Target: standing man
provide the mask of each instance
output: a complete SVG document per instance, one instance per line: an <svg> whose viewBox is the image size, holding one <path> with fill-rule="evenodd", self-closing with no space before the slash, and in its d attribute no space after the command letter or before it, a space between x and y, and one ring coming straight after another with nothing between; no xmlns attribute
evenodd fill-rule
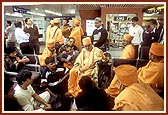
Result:
<svg viewBox="0 0 168 115"><path fill-rule="evenodd" d="M81 21L75 18L73 18L73 22L74 26L69 37L70 37L74 38L76 42L75 43L75 44L79 50L80 53L82 49L82 41L81 41L83 34L84 36L83 30L80 25L81 22L79 22Z"/></svg>
<svg viewBox="0 0 168 115"><path fill-rule="evenodd" d="M16 26L15 33L15 37L17 41L18 44L19 42L20 51L21 49L22 54L30 54L29 48L30 49L29 41L29 37L30 35L29 34L24 32L22 28L22 23L19 21L15 23L15 28Z"/></svg>
<svg viewBox="0 0 168 115"><path fill-rule="evenodd" d="M32 19L28 18L26 18L25 21L26 27L25 25L24 31L25 33L29 33L30 35L29 39L30 49L30 53L32 53L33 54L35 50L35 52L38 56L40 54L39 51L39 47L40 49L39 44L40 46L39 42L38 37L39 39L39 33L38 29L36 25L32 23Z"/></svg>
<svg viewBox="0 0 168 115"><path fill-rule="evenodd" d="M54 21L54 26L51 28L50 33L50 39L48 40L54 40L55 47L57 51L59 51L57 50L61 47L60 46L64 44L64 39L62 34L62 30L60 28L60 18L56 18L52 21ZM49 42L51 41L47 41L45 42Z"/></svg>
<svg viewBox="0 0 168 115"><path fill-rule="evenodd" d="M139 25L138 24L138 17L133 17L132 20L132 25L129 29L129 34L134 37L132 41L133 44L136 45L140 45L140 44L142 41L143 28Z"/></svg>
<svg viewBox="0 0 168 115"><path fill-rule="evenodd" d="M158 33L159 38L158 42L164 44L164 19L163 15L161 15L157 18L158 22L158 26L156 30L157 35Z"/></svg>
<svg viewBox="0 0 168 115"><path fill-rule="evenodd" d="M100 49L104 52L106 51L107 43L107 38L108 34L106 29L102 26L102 19L98 17L96 17L95 20L95 27L98 28L94 30L92 36L92 42L94 46L99 48Z"/></svg>
<svg viewBox="0 0 168 115"><path fill-rule="evenodd" d="M50 24L47 26L46 33L46 46L49 40L50 42L50 36L51 38L50 32L52 28L53 26L54 28L54 20L50 20Z"/></svg>
<svg viewBox="0 0 168 115"><path fill-rule="evenodd" d="M153 42L157 42L159 38L158 34L156 32L157 21L154 19L150 19L148 22L147 28L146 29L143 33L143 40L141 44L140 51L140 57L138 58L143 59L149 60L149 55L143 56L144 55L149 53L149 48L150 50L151 45ZM145 53L144 51L145 49Z"/></svg>
<svg viewBox="0 0 168 115"><path fill-rule="evenodd" d="M13 26L11 21L6 21L6 27L5 32L7 35L6 46L9 47L15 47L16 38L15 37L15 29L14 24Z"/></svg>
<svg viewBox="0 0 168 115"><path fill-rule="evenodd" d="M69 20L67 19L65 19L63 20L62 33L64 37L64 44L67 44L69 37L71 33L72 28L71 30L70 27L68 23L69 23Z"/></svg>

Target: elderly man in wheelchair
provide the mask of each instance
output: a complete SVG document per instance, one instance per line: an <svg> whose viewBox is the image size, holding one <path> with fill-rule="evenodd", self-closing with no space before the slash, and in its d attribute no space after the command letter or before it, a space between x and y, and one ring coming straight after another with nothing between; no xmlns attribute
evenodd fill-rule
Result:
<svg viewBox="0 0 168 115"><path fill-rule="evenodd" d="M78 83L82 76L92 76L92 78L99 86L100 82L98 79L99 79L97 75L100 74L104 74L99 72L101 71L98 71L98 66L102 64L101 62L106 60L106 58L103 52L103 51L98 48L93 46L91 41L90 37L87 37L82 40L84 47L81 52L78 56L75 63L74 62L74 67L70 70L69 74L68 85L68 92L74 97L76 97L81 90Z"/></svg>

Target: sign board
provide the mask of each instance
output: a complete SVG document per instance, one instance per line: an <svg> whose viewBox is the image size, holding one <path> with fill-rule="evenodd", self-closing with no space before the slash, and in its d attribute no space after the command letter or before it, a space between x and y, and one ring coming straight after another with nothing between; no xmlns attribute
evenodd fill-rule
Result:
<svg viewBox="0 0 168 115"><path fill-rule="evenodd" d="M24 14L29 14L27 13L31 11L28 9L23 8L15 6L13 6L13 12L23 13Z"/></svg>
<svg viewBox="0 0 168 115"><path fill-rule="evenodd" d="M127 19L127 17L125 16L115 16L114 19L114 21L126 21Z"/></svg>
<svg viewBox="0 0 168 115"><path fill-rule="evenodd" d="M94 20L86 20L86 30L87 36L92 36L93 32L96 28L94 24Z"/></svg>

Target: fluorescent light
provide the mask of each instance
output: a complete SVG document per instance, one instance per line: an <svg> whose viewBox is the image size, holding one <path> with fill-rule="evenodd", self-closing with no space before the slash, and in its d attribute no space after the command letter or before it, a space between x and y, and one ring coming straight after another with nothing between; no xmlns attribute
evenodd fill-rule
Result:
<svg viewBox="0 0 168 115"><path fill-rule="evenodd" d="M49 10L45 10L46 13L54 14L55 15L62 16L62 14L61 13L57 13Z"/></svg>
<svg viewBox="0 0 168 115"><path fill-rule="evenodd" d="M24 16L20 13L15 12L13 13L5 13L5 15L9 16L18 17L22 17Z"/></svg>
<svg viewBox="0 0 168 115"><path fill-rule="evenodd" d="M159 12L155 13L150 13L152 14L144 13L143 17L144 16L152 16L159 13Z"/></svg>
<svg viewBox="0 0 168 115"><path fill-rule="evenodd" d="M31 12L28 11L27 13L34 15L42 16L45 17L46 15L41 13Z"/></svg>
<svg viewBox="0 0 168 115"><path fill-rule="evenodd" d="M164 6L159 6L161 7L157 7L157 10L161 10L164 9Z"/></svg>

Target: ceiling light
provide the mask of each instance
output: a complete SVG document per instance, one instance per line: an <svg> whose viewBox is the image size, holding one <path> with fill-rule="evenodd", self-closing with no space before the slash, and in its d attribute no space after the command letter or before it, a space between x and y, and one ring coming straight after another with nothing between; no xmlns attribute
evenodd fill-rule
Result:
<svg viewBox="0 0 168 115"><path fill-rule="evenodd" d="M18 17L22 17L24 16L20 13L15 12L13 13L5 13L5 15L9 16Z"/></svg>
<svg viewBox="0 0 168 115"><path fill-rule="evenodd" d="M61 13L57 13L49 10L45 10L46 13L54 14L55 15L62 16L62 14Z"/></svg>
<svg viewBox="0 0 168 115"><path fill-rule="evenodd" d="M155 9L160 10L164 9L164 6L162 6L158 7Z"/></svg>

